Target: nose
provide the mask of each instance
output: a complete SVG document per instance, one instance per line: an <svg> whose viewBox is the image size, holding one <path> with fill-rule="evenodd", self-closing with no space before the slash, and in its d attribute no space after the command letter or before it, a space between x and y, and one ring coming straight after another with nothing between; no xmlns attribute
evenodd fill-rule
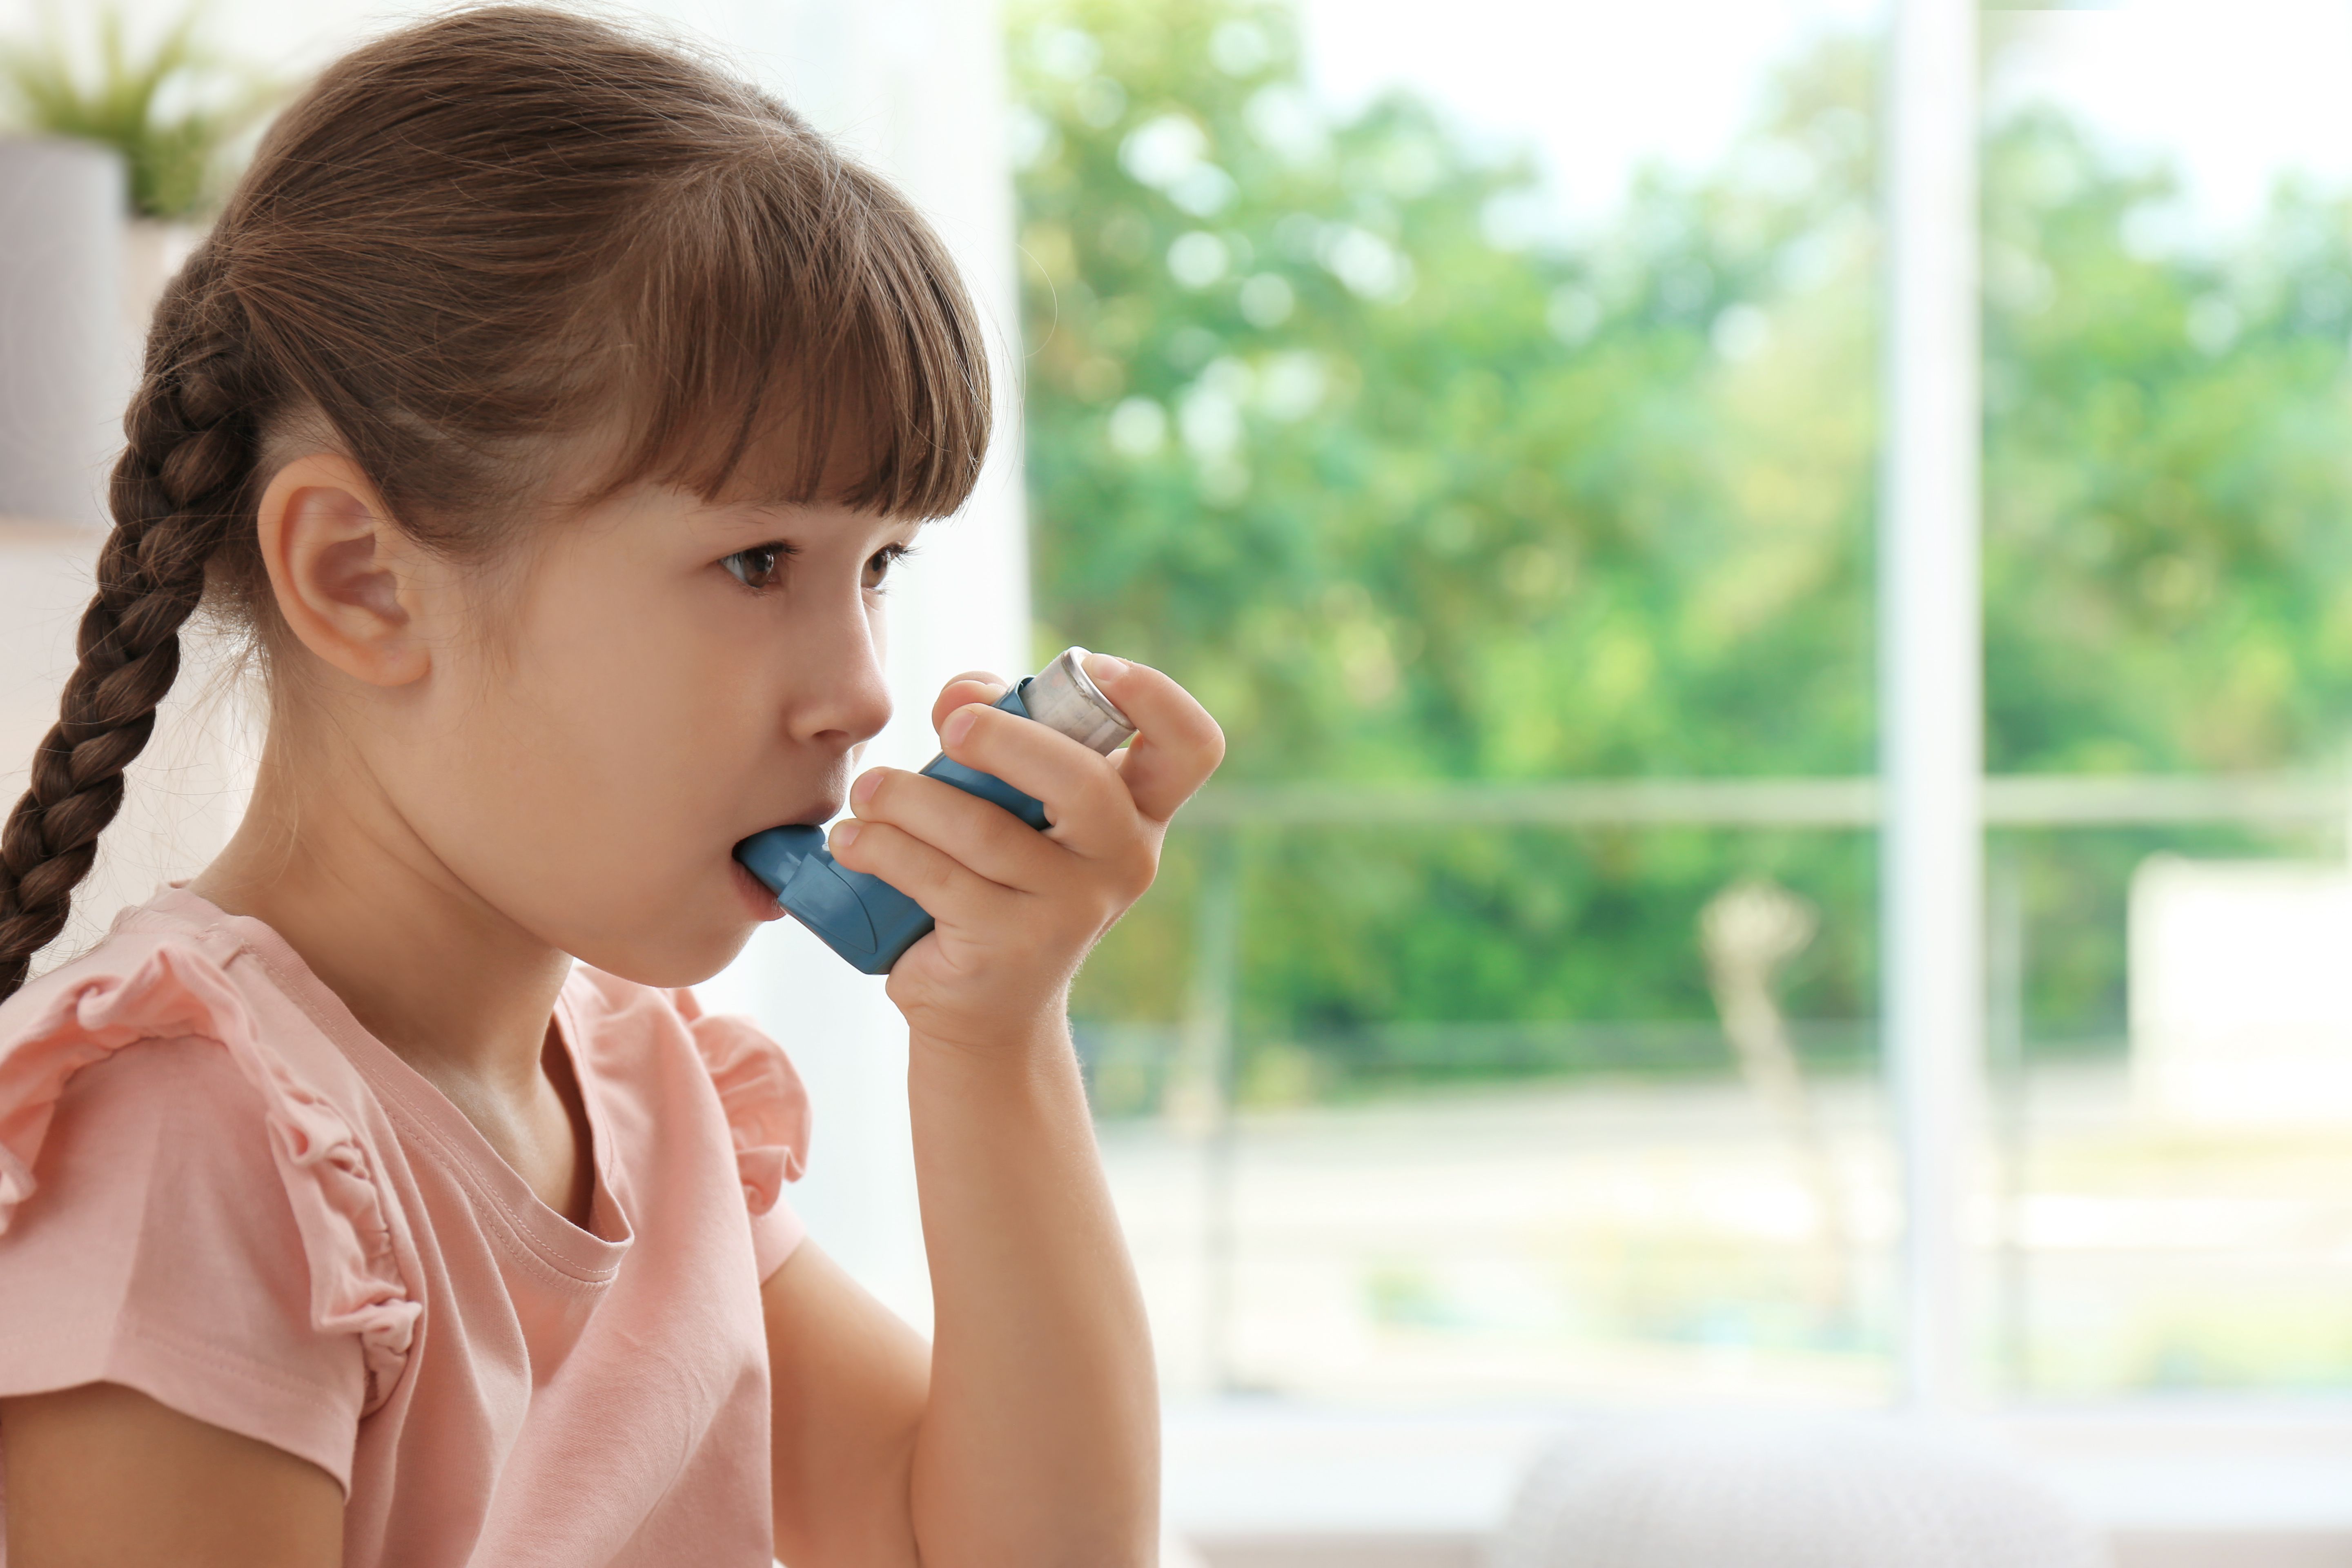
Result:
<svg viewBox="0 0 2352 1568"><path fill-rule="evenodd" d="M867 615L861 595L854 592L814 621L801 653L801 700L795 704L790 723L794 738L809 743L849 748L873 739L887 723L893 710L884 668L884 649L878 624Z"/></svg>

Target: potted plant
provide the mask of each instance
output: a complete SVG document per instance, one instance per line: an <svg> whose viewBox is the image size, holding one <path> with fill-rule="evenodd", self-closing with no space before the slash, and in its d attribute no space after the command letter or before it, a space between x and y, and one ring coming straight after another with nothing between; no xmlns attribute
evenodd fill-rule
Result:
<svg viewBox="0 0 2352 1568"><path fill-rule="evenodd" d="M122 253L121 296L127 341L141 343L160 289L190 251L226 185L232 156L280 95L278 85L254 68L227 60L203 42L201 4L182 11L142 52L133 47L121 7L112 3L77 14L89 19L79 37L48 8L36 37L0 44L0 108L18 133L80 140L114 149L123 162L129 208Z"/></svg>

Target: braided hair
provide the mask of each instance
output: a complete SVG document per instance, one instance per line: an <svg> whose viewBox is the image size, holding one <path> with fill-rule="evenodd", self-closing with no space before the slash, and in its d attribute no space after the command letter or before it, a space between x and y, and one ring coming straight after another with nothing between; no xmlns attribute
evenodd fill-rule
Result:
<svg viewBox="0 0 2352 1568"><path fill-rule="evenodd" d="M279 438L320 437L360 468L405 533L455 560L483 558L509 542L521 524L565 509L518 505L561 469L546 448L585 431L618 431L568 505L585 505L642 480L677 484L703 495L831 501L909 520L954 511L975 483L992 421L984 347L968 297L938 240L894 190L842 155L785 106L673 47L554 7L512 4L462 10L390 34L338 61L285 113L158 307L110 492L113 516L57 722L36 751L29 786L0 830L0 1003L23 985L36 954L58 935L179 669L181 630L201 606L253 633L268 669L286 645L253 515ZM273 724L289 721L286 693L273 687Z"/></svg>
<svg viewBox="0 0 2352 1568"><path fill-rule="evenodd" d="M180 630L203 600L206 567L228 531L255 461L256 434L237 338L222 328L210 258L199 253L174 280L158 310L144 379L125 420L127 444L111 476L110 500L117 521L97 562L97 589L79 625L77 666L62 689L60 718L35 752L30 784L0 832L0 997L21 986L32 956L64 929L73 891L92 866L100 835L121 807L124 769L143 751L180 665Z"/></svg>

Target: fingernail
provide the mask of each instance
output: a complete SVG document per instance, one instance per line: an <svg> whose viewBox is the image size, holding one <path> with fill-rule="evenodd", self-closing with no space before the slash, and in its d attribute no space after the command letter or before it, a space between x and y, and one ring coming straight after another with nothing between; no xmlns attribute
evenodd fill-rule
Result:
<svg viewBox="0 0 2352 1568"><path fill-rule="evenodd" d="M971 705L958 709L947 721L941 730L942 741L950 745L960 742L970 731L976 721L976 709Z"/></svg>
<svg viewBox="0 0 2352 1568"><path fill-rule="evenodd" d="M1083 662L1088 674L1098 682L1105 680L1116 680L1123 676L1129 668L1128 661L1102 653L1090 653Z"/></svg>
<svg viewBox="0 0 2352 1568"><path fill-rule="evenodd" d="M886 770L877 768L865 773L854 782L850 794L852 805L863 805L870 800L879 786Z"/></svg>
<svg viewBox="0 0 2352 1568"><path fill-rule="evenodd" d="M862 824L850 820L836 824L831 833L831 847L836 854L851 846L862 831Z"/></svg>

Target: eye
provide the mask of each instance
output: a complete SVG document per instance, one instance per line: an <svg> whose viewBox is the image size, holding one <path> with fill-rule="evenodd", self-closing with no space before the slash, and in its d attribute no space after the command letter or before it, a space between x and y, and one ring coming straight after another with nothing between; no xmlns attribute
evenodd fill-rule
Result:
<svg viewBox="0 0 2352 1568"><path fill-rule="evenodd" d="M776 586L784 563L796 552L793 546L782 542L772 542L734 552L722 558L719 563L746 587L757 592Z"/></svg>
<svg viewBox="0 0 2352 1568"><path fill-rule="evenodd" d="M912 547L904 543L892 543L878 552L866 563L864 576L865 585L869 591L880 592L885 589L886 580L893 565L912 552Z"/></svg>

